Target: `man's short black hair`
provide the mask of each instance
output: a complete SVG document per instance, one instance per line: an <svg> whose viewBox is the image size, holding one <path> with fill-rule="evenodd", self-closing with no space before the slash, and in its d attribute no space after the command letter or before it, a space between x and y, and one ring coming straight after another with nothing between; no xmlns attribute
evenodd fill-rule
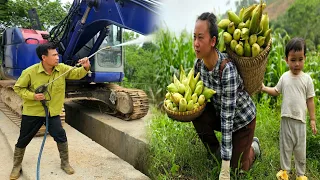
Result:
<svg viewBox="0 0 320 180"><path fill-rule="evenodd" d="M304 50L304 55L306 55L306 44L304 39L302 38L297 37L293 38L288 42L286 46L285 51L286 58L288 58L288 55L291 50L298 51Z"/></svg>
<svg viewBox="0 0 320 180"><path fill-rule="evenodd" d="M48 50L55 49L57 48L55 44L50 42L49 43L41 44L36 48L36 52L39 59L42 61L42 55L43 55L47 56L48 54Z"/></svg>

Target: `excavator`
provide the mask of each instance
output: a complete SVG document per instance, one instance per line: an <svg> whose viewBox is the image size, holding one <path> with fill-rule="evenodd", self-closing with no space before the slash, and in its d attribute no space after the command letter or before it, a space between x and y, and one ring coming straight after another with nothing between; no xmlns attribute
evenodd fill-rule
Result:
<svg viewBox="0 0 320 180"><path fill-rule="evenodd" d="M21 98L14 92L12 88L24 69L32 65L40 62L36 54L35 50L39 43L53 42L57 44L60 62L71 66L75 66L78 59L85 57L90 57L91 66L90 73L84 78L80 80L66 81L66 98L85 98L97 100L105 105L109 114L124 120L132 120L144 117L147 113L149 108L147 95L144 91L137 89L132 89L121 87L113 82L122 82L124 75L124 52L122 46L116 46L122 44L123 38L122 36L124 29L130 30L143 35L147 35L153 33L159 26L158 21L161 2L154 0L74 0L66 17L49 32L33 29L29 29L14 27L5 29L2 35L2 40L0 48L0 53L2 61L0 69L2 80L0 80L0 87L1 101L16 114L21 116L22 102Z"/></svg>

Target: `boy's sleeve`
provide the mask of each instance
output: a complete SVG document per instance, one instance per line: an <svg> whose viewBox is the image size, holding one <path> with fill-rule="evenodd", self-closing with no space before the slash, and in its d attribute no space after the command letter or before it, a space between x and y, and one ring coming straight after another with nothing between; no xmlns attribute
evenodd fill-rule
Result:
<svg viewBox="0 0 320 180"><path fill-rule="evenodd" d="M70 79L77 80L82 78L85 77L88 71L83 67L80 67L76 68L72 70L68 73L67 72L66 79ZM71 69L72 68L74 67L67 65L63 64L65 65L63 65L64 71L65 72Z"/></svg>
<svg viewBox="0 0 320 180"><path fill-rule="evenodd" d="M21 75L18 79L13 88L16 93L23 99L34 100L34 95L35 93L30 91L29 88L30 83L31 79L29 74L24 70Z"/></svg>
<svg viewBox="0 0 320 180"><path fill-rule="evenodd" d="M283 75L282 75L279 80L276 86L275 85L275 89L280 95L282 93L283 81Z"/></svg>
<svg viewBox="0 0 320 180"><path fill-rule="evenodd" d="M307 95L306 93L307 97L305 98L309 99L308 98L316 96L315 95L314 86L312 78L308 75L307 88Z"/></svg>

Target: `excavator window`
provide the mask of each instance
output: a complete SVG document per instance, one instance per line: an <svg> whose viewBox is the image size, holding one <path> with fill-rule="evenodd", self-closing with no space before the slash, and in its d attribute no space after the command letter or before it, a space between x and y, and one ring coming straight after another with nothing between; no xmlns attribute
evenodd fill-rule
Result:
<svg viewBox="0 0 320 180"><path fill-rule="evenodd" d="M112 48L110 49L103 50L96 54L96 61L100 67L104 67L115 68L120 67L122 64L122 48L121 46L117 47L113 47L116 45L121 44L122 42L122 29L116 26L112 25L110 27L108 36L104 39L99 49L108 46L113 46Z"/></svg>

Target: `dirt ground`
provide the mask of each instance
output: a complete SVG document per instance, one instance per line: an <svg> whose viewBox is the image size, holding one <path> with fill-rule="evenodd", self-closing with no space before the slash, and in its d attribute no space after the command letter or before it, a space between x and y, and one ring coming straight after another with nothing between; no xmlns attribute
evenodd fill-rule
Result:
<svg viewBox="0 0 320 180"><path fill-rule="evenodd" d="M60 169L60 159L56 144L52 137L48 135L44 148L41 161L40 179L61 180L70 179L79 180L94 180L107 179L118 180L135 179L140 180L149 179L149 178L115 155L86 136L85 136L65 123L64 127L66 131L68 139L70 155L70 164L75 169L76 173L72 175L68 175ZM19 128L0 111L0 173L0 179L9 179L9 175L12 167L13 150L19 134ZM18 179L31 180L36 179L36 167L38 155L43 137L35 137L27 147L22 165L23 167L23 176Z"/></svg>

